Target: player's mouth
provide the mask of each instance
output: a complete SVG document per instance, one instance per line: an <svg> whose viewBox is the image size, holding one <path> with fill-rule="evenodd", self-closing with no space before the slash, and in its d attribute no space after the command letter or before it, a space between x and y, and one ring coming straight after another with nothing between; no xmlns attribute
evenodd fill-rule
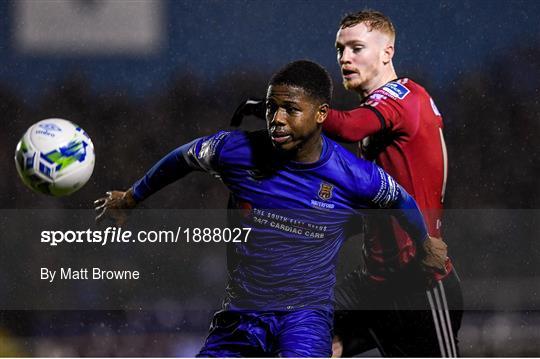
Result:
<svg viewBox="0 0 540 359"><path fill-rule="evenodd" d="M345 68L342 68L342 74L343 78L348 79L352 78L353 77L357 74L357 72L353 70Z"/></svg>
<svg viewBox="0 0 540 359"><path fill-rule="evenodd" d="M271 138L274 143L277 144L283 144L287 142L292 139L292 135L286 132L282 131L273 131L271 134Z"/></svg>

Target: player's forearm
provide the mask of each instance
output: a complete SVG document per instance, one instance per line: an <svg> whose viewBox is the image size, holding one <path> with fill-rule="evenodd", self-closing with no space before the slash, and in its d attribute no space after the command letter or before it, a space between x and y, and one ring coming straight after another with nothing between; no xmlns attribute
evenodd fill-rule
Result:
<svg viewBox="0 0 540 359"><path fill-rule="evenodd" d="M424 242L428 236L427 227L423 217L415 201L404 189L400 187L400 194L393 207L396 211L395 217L415 242L416 244L420 244Z"/></svg>
<svg viewBox="0 0 540 359"><path fill-rule="evenodd" d="M342 111L331 109L328 114L327 118L323 124L323 129L327 135L338 140L348 142L356 142L381 130L384 120L381 120L374 110L366 107L361 107L356 109L348 111Z"/></svg>
<svg viewBox="0 0 540 359"><path fill-rule="evenodd" d="M138 203L149 196L175 181L183 177L194 170L194 169L188 161L187 158L187 153L193 143L188 143L174 150L164 157L158 162L140 179L132 185L133 197Z"/></svg>

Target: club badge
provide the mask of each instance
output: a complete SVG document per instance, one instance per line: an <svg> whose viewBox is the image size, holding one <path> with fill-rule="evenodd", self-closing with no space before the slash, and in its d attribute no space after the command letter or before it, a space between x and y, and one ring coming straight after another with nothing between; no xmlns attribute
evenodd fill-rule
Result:
<svg viewBox="0 0 540 359"><path fill-rule="evenodd" d="M318 194L319 198L320 198L325 201L330 199L332 197L332 193L334 186L330 184L326 183L322 182L324 183L321 183L320 188Z"/></svg>

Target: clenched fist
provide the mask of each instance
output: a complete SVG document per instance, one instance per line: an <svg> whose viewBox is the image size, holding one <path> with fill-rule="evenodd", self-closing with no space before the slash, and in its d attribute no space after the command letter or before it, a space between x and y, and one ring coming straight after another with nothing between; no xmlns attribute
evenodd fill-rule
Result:
<svg viewBox="0 0 540 359"><path fill-rule="evenodd" d="M441 238L433 237L429 236L423 243L423 255L421 261L422 265L429 271L434 271L442 274L446 274L446 262L448 259L447 245Z"/></svg>

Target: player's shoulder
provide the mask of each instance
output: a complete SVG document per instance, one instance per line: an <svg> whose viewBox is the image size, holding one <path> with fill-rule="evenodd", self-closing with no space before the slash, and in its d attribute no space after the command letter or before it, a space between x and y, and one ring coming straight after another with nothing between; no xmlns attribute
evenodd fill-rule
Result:
<svg viewBox="0 0 540 359"><path fill-rule="evenodd" d="M215 146L219 148L221 163L226 164L251 164L257 159L263 158L265 159L269 158L272 146L266 130L250 131L235 130L233 131L220 131L214 136L220 143Z"/></svg>
<svg viewBox="0 0 540 359"><path fill-rule="evenodd" d="M347 162L354 162L354 161L359 158L350 151L340 144L335 141L324 135L322 135L324 140L333 153L340 161Z"/></svg>
<svg viewBox="0 0 540 359"><path fill-rule="evenodd" d="M382 98L386 99L387 98L398 101L405 101L420 97L429 96L425 88L420 85L414 81L408 78L400 78L395 80L394 80L387 83L375 91L370 95L373 99Z"/></svg>
<svg viewBox="0 0 540 359"><path fill-rule="evenodd" d="M330 164L332 167L330 172L334 174L333 182L341 188L345 192L347 197L351 198L355 202L359 199L366 198L366 193L371 193L375 189L380 188L380 181L382 170L374 163L363 159L357 156L339 144L332 142L333 146L333 153L332 160ZM361 200L361 204L364 205L366 204ZM359 206L359 203L354 204Z"/></svg>
<svg viewBox="0 0 540 359"><path fill-rule="evenodd" d="M441 118L441 114L436 105L433 99L426 89L422 86L414 81L408 78L398 79L398 81L411 90L412 95L411 99L414 98L415 102L419 103L424 113L431 113L430 108L433 112L434 118Z"/></svg>
<svg viewBox="0 0 540 359"><path fill-rule="evenodd" d="M371 162L363 159L359 157L341 145L328 138L325 138L326 140L332 148L334 156L333 161L336 165L340 166L342 170L352 176L365 175L370 175L373 170L374 164Z"/></svg>
<svg viewBox="0 0 540 359"><path fill-rule="evenodd" d="M426 88L421 85L413 80L409 78L401 78L397 80L397 81L404 86L406 86L414 95L419 96L430 98L431 97L429 93L426 89Z"/></svg>
<svg viewBox="0 0 540 359"><path fill-rule="evenodd" d="M225 141L227 142L226 147L229 149L244 149L252 151L259 151L262 149L266 149L271 148L271 144L270 139L266 130L249 131L237 130L232 131L222 131L227 133Z"/></svg>
<svg viewBox="0 0 540 359"><path fill-rule="evenodd" d="M269 142L268 137L266 130L251 131L235 130L229 131L225 130L221 130L214 134L205 138L205 141L209 141L220 145L225 147L230 150L236 148L253 147L256 145L263 145Z"/></svg>

